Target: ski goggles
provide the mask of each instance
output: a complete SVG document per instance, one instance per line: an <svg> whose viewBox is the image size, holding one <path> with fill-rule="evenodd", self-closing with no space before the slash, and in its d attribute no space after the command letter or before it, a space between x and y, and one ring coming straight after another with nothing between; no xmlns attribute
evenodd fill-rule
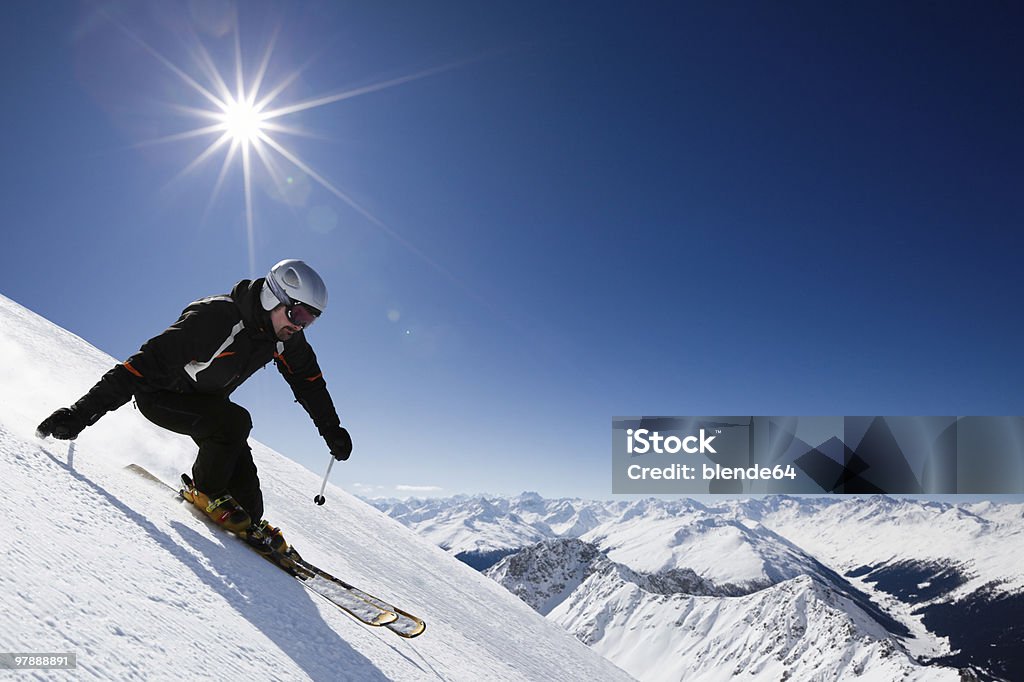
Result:
<svg viewBox="0 0 1024 682"><path fill-rule="evenodd" d="M285 312L288 320L293 324L305 329L312 325L320 315L321 312L303 303L294 301L285 307Z"/></svg>

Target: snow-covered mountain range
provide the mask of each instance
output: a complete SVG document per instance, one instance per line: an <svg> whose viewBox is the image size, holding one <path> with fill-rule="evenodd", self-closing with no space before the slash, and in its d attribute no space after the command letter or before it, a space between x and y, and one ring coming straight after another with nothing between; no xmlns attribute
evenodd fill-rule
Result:
<svg viewBox="0 0 1024 682"><path fill-rule="evenodd" d="M77 671L18 671L18 679L111 679L450 680L629 680L629 676L493 582L343 490L330 486L325 507L313 506L310 495L319 488L320 476L253 441L268 516L307 559L367 590L423 616L429 629L416 640L404 640L387 631L367 627L303 589L300 584L240 543L196 517L170 491L123 469L136 462L170 483L191 466L195 445L188 439L155 428L127 405L86 430L70 451L67 443L35 439L34 426L54 408L72 403L116 360L0 295L0 482L0 518L4 523L5 551L0 552L0 652L77 653Z"/></svg>
<svg viewBox="0 0 1024 682"><path fill-rule="evenodd" d="M1017 558L1024 552L1024 504L955 504L888 498L799 498L776 496L758 500L732 500L703 504L694 500L589 501L568 499L546 500L528 492L515 498L473 497L403 501L377 500L372 503L426 538L478 568L639 679L718 679L755 673L767 679L960 679L955 667L983 679L1024 679L1024 632L1018 615L1024 603L1024 573Z"/></svg>

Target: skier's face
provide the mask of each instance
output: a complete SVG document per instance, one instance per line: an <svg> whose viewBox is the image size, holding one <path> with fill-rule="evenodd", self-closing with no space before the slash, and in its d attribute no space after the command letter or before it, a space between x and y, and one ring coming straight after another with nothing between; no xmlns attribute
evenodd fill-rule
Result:
<svg viewBox="0 0 1024 682"><path fill-rule="evenodd" d="M276 337L281 341L287 341L296 333L302 330L302 327L290 321L286 315L285 306L282 304L274 308L271 312L271 320Z"/></svg>

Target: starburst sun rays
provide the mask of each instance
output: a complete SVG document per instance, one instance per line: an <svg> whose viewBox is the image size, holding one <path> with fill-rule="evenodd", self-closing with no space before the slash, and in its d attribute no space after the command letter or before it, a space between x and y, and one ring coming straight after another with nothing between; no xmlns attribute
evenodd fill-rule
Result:
<svg viewBox="0 0 1024 682"><path fill-rule="evenodd" d="M207 107L173 105L177 112L205 122L201 126L143 142L139 146L170 143L199 138L214 138L174 179L187 176L219 154L224 154L220 170L210 197L209 208L220 194L230 170L240 161L250 273L256 272L253 190L254 158L279 189L287 184L287 175L281 169L281 160L300 171L346 204L357 213L450 279L456 279L449 271L432 259L341 190L300 157L297 151L285 144L282 135L309 136L306 131L286 124L281 120L290 115L400 85L451 69L456 65L441 66L357 88L301 101L285 102L284 94L309 65L297 68L264 92L264 83L278 36L277 31L271 36L254 75L247 81L243 68L240 34L236 21L234 28L234 88L230 87L225 77L201 42L196 39L193 56L202 74L195 75L188 73L118 22L113 23L203 99Z"/></svg>

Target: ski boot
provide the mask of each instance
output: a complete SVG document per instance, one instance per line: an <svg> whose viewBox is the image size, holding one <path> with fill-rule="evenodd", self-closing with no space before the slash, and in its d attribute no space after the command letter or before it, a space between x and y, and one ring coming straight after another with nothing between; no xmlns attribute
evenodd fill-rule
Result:
<svg viewBox="0 0 1024 682"><path fill-rule="evenodd" d="M288 552L289 548L279 528L272 526L265 519L251 525L245 530L245 540L263 554L277 553L284 554Z"/></svg>
<svg viewBox="0 0 1024 682"><path fill-rule="evenodd" d="M256 551L270 561L290 574L303 580L308 579L311 575L307 570L297 564L296 560L301 558L295 550L286 543L279 529L269 524L265 519L250 526L243 535L244 539Z"/></svg>
<svg viewBox="0 0 1024 682"><path fill-rule="evenodd" d="M198 490L190 477L183 473L181 477L183 486L181 492L182 497L196 506L218 525L236 534L243 532L252 524L248 513L237 503L231 495L226 493L216 499L211 501L208 495Z"/></svg>

